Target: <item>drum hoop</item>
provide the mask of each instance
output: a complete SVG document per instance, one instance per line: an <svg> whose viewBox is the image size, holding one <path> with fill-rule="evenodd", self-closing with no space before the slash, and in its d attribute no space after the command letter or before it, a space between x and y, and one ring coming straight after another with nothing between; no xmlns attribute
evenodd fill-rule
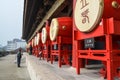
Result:
<svg viewBox="0 0 120 80"><path fill-rule="evenodd" d="M52 19L52 21L50 27L50 40L53 41L55 40L58 34L59 26L58 20L59 19L56 18ZM54 23L54 27L53 25Z"/></svg>

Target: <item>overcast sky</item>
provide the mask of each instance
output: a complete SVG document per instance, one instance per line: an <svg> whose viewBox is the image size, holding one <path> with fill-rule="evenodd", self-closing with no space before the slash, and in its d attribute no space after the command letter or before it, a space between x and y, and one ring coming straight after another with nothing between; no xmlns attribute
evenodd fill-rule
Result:
<svg viewBox="0 0 120 80"><path fill-rule="evenodd" d="M3 46L7 45L7 41L12 40L15 38L17 38L21 39L22 33L23 16L23 12L24 0L0 0L0 44Z"/></svg>

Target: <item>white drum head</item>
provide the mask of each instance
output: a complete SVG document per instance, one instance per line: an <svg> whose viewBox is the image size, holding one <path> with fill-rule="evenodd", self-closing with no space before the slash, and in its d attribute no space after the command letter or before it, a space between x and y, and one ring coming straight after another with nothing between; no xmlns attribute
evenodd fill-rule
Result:
<svg viewBox="0 0 120 80"><path fill-rule="evenodd" d="M29 42L26 46L26 48L29 48L30 47L30 43Z"/></svg>
<svg viewBox="0 0 120 80"><path fill-rule="evenodd" d="M37 34L36 41L36 45L40 44L39 43L40 36L38 32Z"/></svg>
<svg viewBox="0 0 120 80"><path fill-rule="evenodd" d="M78 29L82 32L89 32L93 30L99 22L102 16L104 7L104 0L76 0L75 11L74 12L75 24Z"/></svg>
<svg viewBox="0 0 120 80"><path fill-rule="evenodd" d="M45 27L42 29L42 36L41 40L42 38L42 43L46 43L47 37L47 31Z"/></svg>
<svg viewBox="0 0 120 80"><path fill-rule="evenodd" d="M32 39L32 48L34 45L34 39Z"/></svg>
<svg viewBox="0 0 120 80"><path fill-rule="evenodd" d="M34 46L36 46L36 35L34 38Z"/></svg>
<svg viewBox="0 0 120 80"><path fill-rule="evenodd" d="M28 43L28 49L30 47L30 43Z"/></svg>
<svg viewBox="0 0 120 80"><path fill-rule="evenodd" d="M53 41L56 39L58 33L59 25L57 18L53 18L55 19L52 19L50 27L50 40Z"/></svg>

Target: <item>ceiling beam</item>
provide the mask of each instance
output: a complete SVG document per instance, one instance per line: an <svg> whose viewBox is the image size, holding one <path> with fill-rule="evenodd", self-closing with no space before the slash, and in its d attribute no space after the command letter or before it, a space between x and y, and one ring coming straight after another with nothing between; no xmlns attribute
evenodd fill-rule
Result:
<svg viewBox="0 0 120 80"><path fill-rule="evenodd" d="M40 23L32 35L29 39L28 41L27 39L28 42L35 36L38 31L39 33L39 31L43 26L47 19L48 21L49 17L50 19L52 15L53 17L53 15L58 8L64 4L66 0L56 0L56 1L50 9L46 14L45 16Z"/></svg>

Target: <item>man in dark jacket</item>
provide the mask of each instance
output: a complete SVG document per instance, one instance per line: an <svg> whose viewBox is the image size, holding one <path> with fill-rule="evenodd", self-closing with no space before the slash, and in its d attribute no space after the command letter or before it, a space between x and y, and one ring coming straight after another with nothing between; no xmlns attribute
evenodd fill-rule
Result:
<svg viewBox="0 0 120 80"><path fill-rule="evenodd" d="M20 67L21 59L22 55L21 50L21 48L20 48L17 54L17 66Z"/></svg>

